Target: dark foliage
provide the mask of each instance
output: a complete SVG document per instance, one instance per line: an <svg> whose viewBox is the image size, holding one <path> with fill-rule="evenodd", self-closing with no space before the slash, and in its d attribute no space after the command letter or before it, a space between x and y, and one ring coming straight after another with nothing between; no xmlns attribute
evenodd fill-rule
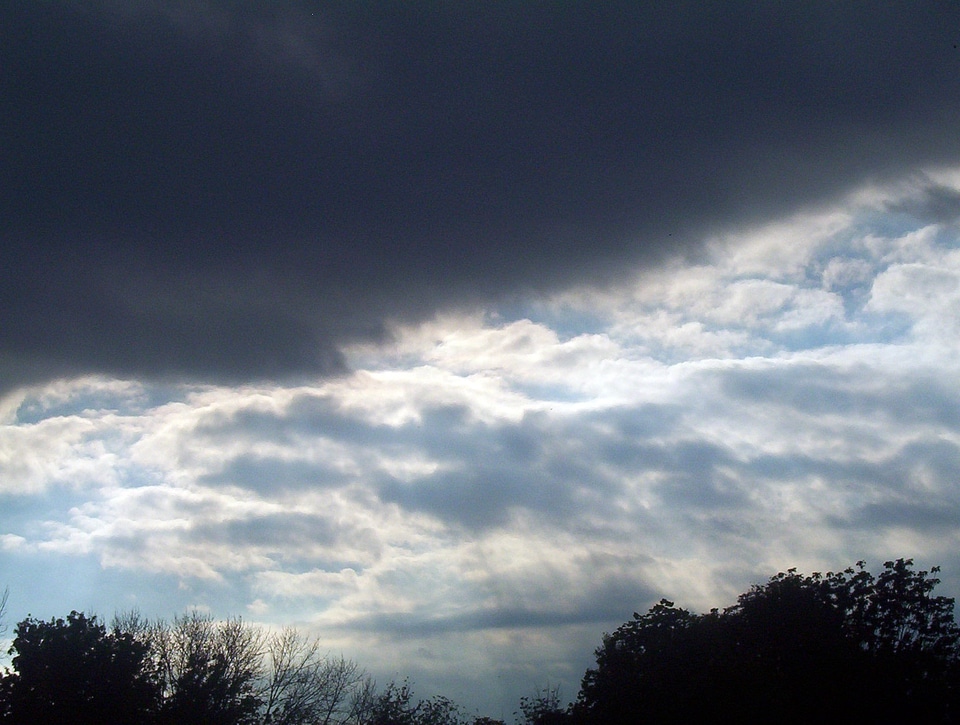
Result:
<svg viewBox="0 0 960 725"><path fill-rule="evenodd" d="M160 685L148 664L149 647L128 634L118 631L108 631L96 618L73 611L64 619L45 621L28 618L16 625L14 642L10 650L14 670L3 677L3 693L5 697L5 722L26 725L88 724L113 723L118 725L151 722L158 712L160 701Z"/></svg>
<svg viewBox="0 0 960 725"><path fill-rule="evenodd" d="M931 595L938 581L926 571L914 571L911 559L885 562L883 573L874 578L861 563L842 572L802 576L792 569L745 593L733 607L699 616L664 600L607 636L596 652L597 666L586 673L574 712L576 722L606 724L729 721L776 722L850 721L951 722L958 719L956 688L960 631L953 617L953 599Z"/></svg>
<svg viewBox="0 0 960 725"><path fill-rule="evenodd" d="M461 709L452 701L442 696L438 696L425 700L415 700L412 688L408 680L398 684L391 681L375 702L363 725L466 725Z"/></svg>
<svg viewBox="0 0 960 725"><path fill-rule="evenodd" d="M119 617L109 631L95 618L74 611L66 618L42 622L29 617L17 625L11 667L0 679L0 723L15 725L128 725L242 725L359 724L372 697L372 682L358 666L342 658L329 659L319 654L318 643L304 639L292 629L268 639L261 630L234 619L219 621L197 613L187 613L169 624L145 621L134 613Z"/></svg>
<svg viewBox="0 0 960 725"><path fill-rule="evenodd" d="M533 696L526 696L521 698L519 712L514 713L522 725L562 725L569 722L571 717L568 708L561 706L559 687L548 687L542 689L538 688Z"/></svg>

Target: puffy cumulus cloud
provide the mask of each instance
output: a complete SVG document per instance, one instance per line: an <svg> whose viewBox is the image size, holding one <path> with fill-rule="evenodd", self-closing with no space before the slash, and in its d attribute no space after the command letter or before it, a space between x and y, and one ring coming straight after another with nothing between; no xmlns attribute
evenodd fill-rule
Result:
<svg viewBox="0 0 960 725"><path fill-rule="evenodd" d="M874 280L867 309L882 313L893 313L910 319L912 332L922 340L948 347L952 346L960 333L960 254L954 251L937 259L893 264Z"/></svg>
<svg viewBox="0 0 960 725"><path fill-rule="evenodd" d="M2 493L7 494L36 493L55 483L68 486L80 486L98 476L114 477L115 471L100 441L90 440L96 426L91 421L80 419L53 419L27 426L6 426L0 436L0 470L2 474Z"/></svg>
<svg viewBox="0 0 960 725"><path fill-rule="evenodd" d="M0 546L7 551L15 551L22 548L26 542L25 538L21 536L12 534L3 534L0 538Z"/></svg>
<svg viewBox="0 0 960 725"><path fill-rule="evenodd" d="M923 329L919 339L926 343L949 336L956 314L953 299L957 228L953 223L931 223L921 212L890 214L889 208L915 208L905 200L924 197L931 187L945 188L952 175L945 171L918 176L899 184L858 190L830 206L808 209L789 218L712 240L692 263L679 260L667 268L640 273L632 283L600 289L583 287L554 296L538 307L548 313L598 318L613 342L667 362L721 357L735 358L753 354L773 355L786 350L809 350L812 346L881 340L907 333L909 328Z"/></svg>
<svg viewBox="0 0 960 725"><path fill-rule="evenodd" d="M132 441L129 414L118 414L119 405L133 412L142 401L142 386L124 381L112 381L94 378L68 382L60 381L29 392L24 391L5 397L1 403L5 413L0 433L0 496L43 492L52 486L75 489L118 481L125 476L125 447Z"/></svg>
<svg viewBox="0 0 960 725"><path fill-rule="evenodd" d="M788 566L815 571L903 555L943 567L945 593L958 595L960 527L960 363L955 354L959 232L942 207L953 177L946 173L895 187L878 187L709 245L699 257L602 290L588 287L514 302L510 308L439 315L422 325L398 324L383 347L367 343L343 350L356 373L299 385L159 386L97 378L40 385L6 399L0 439L8 481L0 556L6 569L44 577L38 560L93 563L122 602L147 586L165 593L152 607L199 603L222 615L247 611L266 623L298 622L385 677L412 675L421 687L472 703L470 692L497 692L507 709L547 677L572 695L600 635L664 595L696 610L729 604L744 587Z"/></svg>
<svg viewBox="0 0 960 725"><path fill-rule="evenodd" d="M217 579L227 572L268 563L266 558L258 555L254 548L231 549L227 535L209 524L212 519L228 529L251 505L231 497L164 487L146 486L116 491L102 490L100 498L70 509L64 522L48 522L45 538L37 544L39 550L73 554L96 552L104 566L134 568L150 572L165 572L188 578L193 577ZM202 533L199 542L195 536L198 531Z"/></svg>

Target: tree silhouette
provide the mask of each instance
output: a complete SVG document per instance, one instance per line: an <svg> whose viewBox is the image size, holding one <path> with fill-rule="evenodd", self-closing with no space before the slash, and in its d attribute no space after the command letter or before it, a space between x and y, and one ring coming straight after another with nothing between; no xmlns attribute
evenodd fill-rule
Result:
<svg viewBox="0 0 960 725"><path fill-rule="evenodd" d="M875 578L861 563L842 572L804 576L791 569L742 594L735 606L703 615L693 614L664 600L605 637L596 652L597 666L587 671L574 712L576 721L586 723L694 722L732 719L759 722L807 722L819 720L948 722L957 717L956 694L960 631L953 617L953 599L931 595L939 580L926 571L915 571L910 558L885 562L883 572Z"/></svg>
<svg viewBox="0 0 960 725"><path fill-rule="evenodd" d="M411 684L406 679L402 683L390 682L376 699L367 717L364 721L364 725L468 725L461 710L457 704L445 697L439 695L428 699L415 700ZM473 722L483 722L484 718L479 718Z"/></svg>
<svg viewBox="0 0 960 725"><path fill-rule="evenodd" d="M519 712L514 713L522 725L563 725L570 722L571 716L567 709L560 704L560 693L559 686L548 687L536 688L534 695L521 697Z"/></svg>
<svg viewBox="0 0 960 725"><path fill-rule="evenodd" d="M28 618L17 624L11 650L13 671L5 674L3 687L6 703L5 722L28 725L40 723L77 725L109 723L120 725L152 722L157 714L160 701L160 685L147 665L149 648L128 634L118 631L109 631L95 618L73 611L64 619L45 621Z"/></svg>
<svg viewBox="0 0 960 725"><path fill-rule="evenodd" d="M172 626L156 625L152 635L153 647L163 673L164 697L162 712L164 722L181 725L253 725L257 722L261 702L257 695L257 682L261 675L261 663L263 648L262 634L259 630L245 626L240 619L232 619L219 622L208 616L192 612L175 619Z"/></svg>
<svg viewBox="0 0 960 725"><path fill-rule="evenodd" d="M322 725L335 725L358 722L370 705L372 683L369 676L356 663L341 657L335 658L323 656L318 639L308 639L295 629L287 628L273 636L267 641L265 684L260 694L262 723L273 725L296 725L303 723Z"/></svg>
<svg viewBox="0 0 960 725"><path fill-rule="evenodd" d="M9 588L5 588L2 594L0 594L0 637L6 636L7 626L4 620L5 620L6 610L9 597Z"/></svg>
<svg viewBox="0 0 960 725"><path fill-rule="evenodd" d="M960 721L960 630L954 618L954 599L935 595L938 569L916 571L910 558L886 562L878 576L867 571L863 562L836 573L802 575L791 569L749 589L729 608L697 615L664 599L602 638L594 667L586 671L576 704L562 709L557 690L549 687L521 700L517 719L526 725L606 725L729 721L795 723L820 721L949 723ZM41 621L30 617L15 625L11 666L0 678L0 724L167 725L503 725L487 717L468 718L457 704L441 695L417 700L408 682L391 682L379 693L370 677L353 662L320 654L319 642L288 628L272 636L237 619L221 621L193 612L174 619L172 623L150 622L133 613L116 618L109 631L97 618L73 611L66 618Z"/></svg>

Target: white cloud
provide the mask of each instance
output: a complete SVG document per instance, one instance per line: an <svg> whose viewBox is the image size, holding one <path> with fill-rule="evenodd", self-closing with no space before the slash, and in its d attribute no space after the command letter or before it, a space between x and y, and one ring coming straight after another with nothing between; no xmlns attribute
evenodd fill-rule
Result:
<svg viewBox="0 0 960 725"><path fill-rule="evenodd" d="M893 264L874 280L866 310L883 313L897 313L911 321L914 336L925 343L953 347L960 336L960 254L952 254L941 257L936 264L914 262Z"/></svg>
<svg viewBox="0 0 960 725"><path fill-rule="evenodd" d="M24 537L13 534L2 534L0 537L0 548L6 551L15 551L24 547L26 543L26 539Z"/></svg>
<svg viewBox="0 0 960 725"><path fill-rule="evenodd" d="M117 421L112 419L102 420L79 416L57 416L26 425L11 425L0 427L0 493L11 495L37 494L54 485L70 488L81 488L103 480L115 480L120 473L114 440L117 436Z"/></svg>

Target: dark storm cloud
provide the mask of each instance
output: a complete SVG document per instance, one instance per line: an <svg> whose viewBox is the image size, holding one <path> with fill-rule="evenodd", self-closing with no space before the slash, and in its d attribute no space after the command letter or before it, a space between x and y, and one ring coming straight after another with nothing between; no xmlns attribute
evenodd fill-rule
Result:
<svg viewBox="0 0 960 725"><path fill-rule="evenodd" d="M83 371L226 381L343 370L338 344L382 335L386 317L414 319L447 305L589 280L680 250L708 230L771 216L835 194L857 181L882 179L932 163L955 162L960 151L960 6L953 2L860 4L679 3L525 4L107 2L5 3L0 13L0 248L0 375L6 384Z"/></svg>
<svg viewBox="0 0 960 725"><path fill-rule="evenodd" d="M937 183L928 183L916 196L886 205L889 211L909 214L924 222L932 223L951 224L960 220L960 191Z"/></svg>

